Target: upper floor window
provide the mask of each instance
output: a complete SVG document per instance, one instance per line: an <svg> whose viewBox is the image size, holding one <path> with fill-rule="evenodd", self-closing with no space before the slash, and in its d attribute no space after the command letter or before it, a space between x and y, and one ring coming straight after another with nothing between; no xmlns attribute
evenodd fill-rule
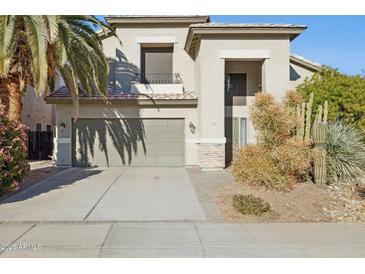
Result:
<svg viewBox="0 0 365 274"><path fill-rule="evenodd" d="M227 106L242 105L240 106L246 105L247 87L247 75L244 73L227 73L225 76L225 105Z"/></svg>
<svg viewBox="0 0 365 274"><path fill-rule="evenodd" d="M169 83L173 81L173 46L167 46L165 47L141 47L141 81L147 83L155 84L164 83Z"/></svg>
<svg viewBox="0 0 365 274"><path fill-rule="evenodd" d="M247 75L244 73L227 73L225 76L225 89L226 95L233 96L247 96Z"/></svg>

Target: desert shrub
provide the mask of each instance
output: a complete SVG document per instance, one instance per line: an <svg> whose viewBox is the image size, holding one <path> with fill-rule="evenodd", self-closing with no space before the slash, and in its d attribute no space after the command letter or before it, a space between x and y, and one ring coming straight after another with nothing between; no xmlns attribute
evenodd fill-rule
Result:
<svg viewBox="0 0 365 274"><path fill-rule="evenodd" d="M297 91L295 90L289 90L286 94L286 95L284 99L284 103L285 107L290 108L295 110L296 107L301 104L304 100L303 96Z"/></svg>
<svg viewBox="0 0 365 274"><path fill-rule="evenodd" d="M260 145L249 145L240 149L236 159L233 163L233 170L234 176L236 180L244 183L250 185L259 186L263 186L269 189L282 190L286 190L290 189L287 178L280 170L276 164L275 161L267 149Z"/></svg>
<svg viewBox="0 0 365 274"><path fill-rule="evenodd" d="M26 157L27 153L27 148L26 144L27 138L26 127L22 123L10 120L0 111L0 195L5 192L7 192L18 188L18 184L22 179L24 174L27 169L28 165Z"/></svg>
<svg viewBox="0 0 365 274"><path fill-rule="evenodd" d="M301 100L301 96L293 92L289 92L283 105L276 103L270 94L262 93L256 94L256 100L251 110L251 115L254 127L258 132L259 137L258 144L246 146L241 149L233 163L233 172L236 180L245 184L263 186L269 189L273 189L281 191L287 191L291 189L296 182L306 180L310 169L311 160L310 149L310 143L303 140L295 136L295 128L297 123L293 109L295 103Z"/></svg>
<svg viewBox="0 0 365 274"><path fill-rule="evenodd" d="M255 103L251 110L251 116L253 124L255 129L259 131L259 136L262 144L270 148L278 146L284 144L287 139L291 136L294 129L296 125L296 120L295 116L283 106L275 102L272 95L267 93L257 93L255 99Z"/></svg>
<svg viewBox="0 0 365 274"><path fill-rule="evenodd" d="M353 180L365 173L365 144L361 141L364 140L364 135L361 130L349 124L339 121L328 123L325 146L327 151L327 165L329 180L331 182L335 182L339 179L346 180Z"/></svg>
<svg viewBox="0 0 365 274"><path fill-rule="evenodd" d="M288 139L285 144L277 147L273 148L271 153L279 169L282 173L287 175L296 177L298 179L305 179L311 166L311 151L309 142L301 139L302 138L293 137Z"/></svg>
<svg viewBox="0 0 365 274"><path fill-rule="evenodd" d="M247 195L238 194L234 195L232 200L233 202L233 207L242 214L257 215L259 216L266 212L270 210L270 204L264 201L260 198L256 197L252 195Z"/></svg>

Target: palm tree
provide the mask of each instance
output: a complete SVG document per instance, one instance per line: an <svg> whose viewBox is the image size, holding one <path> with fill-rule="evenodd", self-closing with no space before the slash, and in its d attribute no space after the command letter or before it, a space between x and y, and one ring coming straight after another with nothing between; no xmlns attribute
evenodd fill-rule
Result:
<svg viewBox="0 0 365 274"><path fill-rule="evenodd" d="M22 102L22 95L27 85L32 85L39 96L52 89L58 71L71 92L77 116L78 100L78 92L80 88L89 93L99 92L105 99L107 94L108 74L108 62L102 51L101 37L95 32L94 28L99 27L105 32L111 32L115 35L113 29L93 16L74 15L76 16L0 16L0 99L10 119L21 120Z"/></svg>

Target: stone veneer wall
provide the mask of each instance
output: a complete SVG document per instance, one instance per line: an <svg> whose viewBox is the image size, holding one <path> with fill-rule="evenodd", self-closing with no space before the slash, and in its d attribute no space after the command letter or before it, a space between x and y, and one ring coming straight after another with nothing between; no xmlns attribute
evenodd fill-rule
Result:
<svg viewBox="0 0 365 274"><path fill-rule="evenodd" d="M219 168L220 169L225 167L225 144L219 144L213 143L215 144L207 143L201 143L199 144L198 145L198 150L199 164L200 168L207 169L215 169Z"/></svg>

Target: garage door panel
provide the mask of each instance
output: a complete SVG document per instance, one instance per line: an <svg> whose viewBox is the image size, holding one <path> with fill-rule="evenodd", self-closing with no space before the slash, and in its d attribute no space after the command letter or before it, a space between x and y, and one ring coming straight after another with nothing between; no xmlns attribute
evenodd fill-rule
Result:
<svg viewBox="0 0 365 274"><path fill-rule="evenodd" d="M160 155L165 154L177 153L181 154L184 152L184 148L182 145L170 144L165 144L163 145L154 145L151 147L150 148L153 152Z"/></svg>
<svg viewBox="0 0 365 274"><path fill-rule="evenodd" d="M82 119L78 119L73 128L73 165L76 166L178 166L184 166L185 141L184 132L185 119Z"/></svg>
<svg viewBox="0 0 365 274"><path fill-rule="evenodd" d="M169 143L174 143L178 144L182 142L184 138L181 138L178 133L166 131L162 131L161 133L157 133L157 132L153 134L146 134L146 140L150 143L154 143L161 144L162 142Z"/></svg>

